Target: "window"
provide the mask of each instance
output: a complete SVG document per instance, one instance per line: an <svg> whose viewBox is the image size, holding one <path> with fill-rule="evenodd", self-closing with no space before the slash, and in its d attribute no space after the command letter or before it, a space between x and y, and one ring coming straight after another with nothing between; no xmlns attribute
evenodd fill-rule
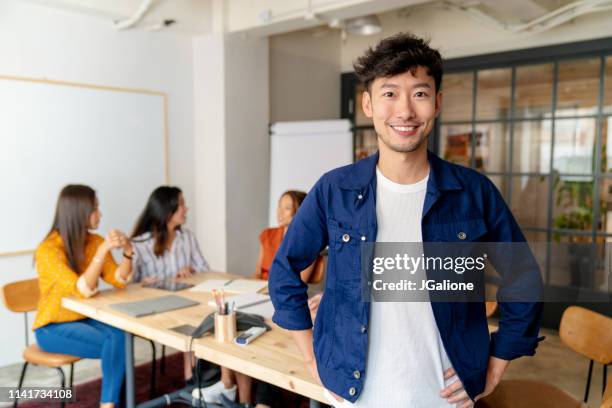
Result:
<svg viewBox="0 0 612 408"><path fill-rule="evenodd" d="M611 58L604 53L590 56L555 58L535 63L526 60L492 68L481 67L451 71L444 75L442 91L451 95L444 102L443 109L450 109L450 114L442 114L439 129L439 152L445 159L480 170L495 182L528 238L556 243L602 243L612 238L612 175L609 171L607 148L611 110L606 104L612 105L612 95L606 99L605 92L612 92L612 86L604 85L612 73ZM547 284L565 286L579 285L576 270L570 255L566 260L543 255ZM609 290L605 273L591 261L589 287L596 290ZM471 101L471 110L464 106Z"/></svg>
<svg viewBox="0 0 612 408"><path fill-rule="evenodd" d="M612 241L612 41L606 39L587 42L447 61L442 86L444 106L429 147L446 160L476 169L487 175L499 189L522 228L528 240L535 242L604 244ZM547 284L568 287L576 285L577 270L589 268L589 288L596 291L609 291L609 284L603 264L606 258L612 259L612 253L600 253L603 246L599 245L587 265L576 265L574 254L568 254L566 259L553 259L549 250L538 254ZM354 120L356 159L376 151L376 135L371 124L359 114L345 116ZM355 110L360 110L360 104L354 104Z"/></svg>

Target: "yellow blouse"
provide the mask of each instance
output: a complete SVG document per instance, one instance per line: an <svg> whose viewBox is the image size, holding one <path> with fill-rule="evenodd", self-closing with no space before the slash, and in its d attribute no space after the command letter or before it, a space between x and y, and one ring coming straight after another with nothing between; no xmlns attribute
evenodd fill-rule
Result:
<svg viewBox="0 0 612 408"><path fill-rule="evenodd" d="M84 280L70 266L64 249L63 240L58 232L54 231L40 244L35 253L36 268L39 280L40 295L37 314L33 326L33 330L51 323L66 322L84 319L85 316L61 307L61 298L70 296L89 297L98 292L87 287ZM103 260L102 272L101 276L103 280L116 287L124 287L128 282L120 277L117 266L110 251ZM95 234L88 234L85 249L85 267L91 263L99 245L103 243L104 238Z"/></svg>

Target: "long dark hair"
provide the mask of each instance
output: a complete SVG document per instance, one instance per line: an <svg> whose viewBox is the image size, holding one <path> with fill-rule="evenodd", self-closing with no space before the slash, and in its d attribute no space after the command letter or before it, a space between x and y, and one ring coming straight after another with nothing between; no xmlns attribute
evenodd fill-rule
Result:
<svg viewBox="0 0 612 408"><path fill-rule="evenodd" d="M80 274L85 260L85 249L91 215L95 210L97 205L96 200L96 192L91 187L84 185L67 185L61 191L58 198L53 222L47 238L56 230L62 238L65 252L70 266L76 273Z"/></svg>
<svg viewBox="0 0 612 408"><path fill-rule="evenodd" d="M177 210L179 206L179 199L182 192L178 187L168 186L160 186L152 192L144 209L138 219L131 235L131 239L148 232L150 233L155 241L154 246L154 252L156 256L161 256L166 249L169 237L167 227L167 223L171 217Z"/></svg>

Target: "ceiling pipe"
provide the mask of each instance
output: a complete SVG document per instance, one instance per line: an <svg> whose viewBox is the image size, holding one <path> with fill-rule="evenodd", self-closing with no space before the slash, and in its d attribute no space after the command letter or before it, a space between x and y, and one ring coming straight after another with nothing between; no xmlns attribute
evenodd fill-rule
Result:
<svg viewBox="0 0 612 408"><path fill-rule="evenodd" d="M580 16L591 13L604 11L612 8L612 0L579 0L561 7L531 21L523 24L511 24L505 23L487 14L472 6L462 6L457 4L452 1L443 1L443 4L451 9L466 13L478 22L493 25L506 31L514 33L529 32L535 33L542 32L553 28Z"/></svg>
<svg viewBox="0 0 612 408"><path fill-rule="evenodd" d="M123 30L131 28L140 22L143 18L150 10L153 4L153 0L143 0L135 13L130 17L126 19L117 21L114 22L114 28L118 30Z"/></svg>

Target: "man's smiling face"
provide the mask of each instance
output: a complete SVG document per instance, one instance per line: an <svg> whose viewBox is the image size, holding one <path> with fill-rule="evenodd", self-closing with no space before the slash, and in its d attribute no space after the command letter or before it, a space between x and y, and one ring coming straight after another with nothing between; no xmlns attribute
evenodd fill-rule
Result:
<svg viewBox="0 0 612 408"><path fill-rule="evenodd" d="M418 66L414 75L409 71L390 77L378 77L371 84L369 92L365 91L362 100L362 107L366 116L373 119L375 129L380 140L388 148L396 152L406 153L413 152L421 148L426 148L426 141L434 126L435 119L440 111L442 95L436 91L434 78L427 73L426 67ZM383 148L380 142L378 147Z"/></svg>

